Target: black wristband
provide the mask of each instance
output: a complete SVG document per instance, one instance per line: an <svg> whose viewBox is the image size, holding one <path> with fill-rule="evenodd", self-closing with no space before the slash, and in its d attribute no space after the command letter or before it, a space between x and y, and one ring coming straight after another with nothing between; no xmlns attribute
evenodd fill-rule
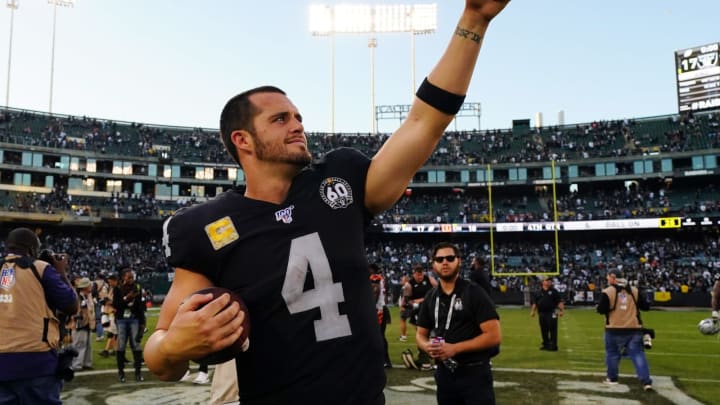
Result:
<svg viewBox="0 0 720 405"><path fill-rule="evenodd" d="M432 84L425 78L416 93L417 97L434 108L444 113L451 115L455 115L460 109L464 101L465 97L464 95L458 95L451 93Z"/></svg>

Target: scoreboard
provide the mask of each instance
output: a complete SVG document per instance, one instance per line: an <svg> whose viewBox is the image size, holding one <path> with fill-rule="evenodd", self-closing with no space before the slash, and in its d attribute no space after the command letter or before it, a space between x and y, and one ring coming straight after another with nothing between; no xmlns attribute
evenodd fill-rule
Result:
<svg viewBox="0 0 720 405"><path fill-rule="evenodd" d="M720 109L720 42L706 45L675 51L678 104L680 113L694 111L699 111L715 109Z"/></svg>

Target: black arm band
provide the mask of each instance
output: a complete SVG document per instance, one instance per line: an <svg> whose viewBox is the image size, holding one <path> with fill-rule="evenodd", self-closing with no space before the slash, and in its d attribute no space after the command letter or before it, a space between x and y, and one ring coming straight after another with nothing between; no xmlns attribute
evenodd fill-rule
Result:
<svg viewBox="0 0 720 405"><path fill-rule="evenodd" d="M432 84L425 78L415 94L418 98L434 108L444 113L451 115L457 114L463 104L465 97L464 95L458 95L451 93Z"/></svg>

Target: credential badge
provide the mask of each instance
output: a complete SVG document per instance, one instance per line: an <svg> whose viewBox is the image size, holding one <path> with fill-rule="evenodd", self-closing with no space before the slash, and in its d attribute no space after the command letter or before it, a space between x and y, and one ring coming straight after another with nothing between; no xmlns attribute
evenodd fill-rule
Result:
<svg viewBox="0 0 720 405"><path fill-rule="evenodd" d="M292 212L294 208L294 205L291 205L287 207L282 209L275 212L275 217L277 222L281 222L281 221L286 224L290 224L293 220L292 216Z"/></svg>
<svg viewBox="0 0 720 405"><path fill-rule="evenodd" d="M14 267L11 263L8 267L3 267L0 273L0 288L7 290L14 286L16 278L15 277L15 271Z"/></svg>
<svg viewBox="0 0 720 405"><path fill-rule="evenodd" d="M463 306L462 299L459 297L458 296L455 300L454 305L454 310L458 311L462 311L463 310Z"/></svg>
<svg viewBox="0 0 720 405"><path fill-rule="evenodd" d="M322 181L320 188L320 194L324 202L333 209L345 208L353 203L352 189L348 182L341 178L335 177L330 177Z"/></svg>
<svg viewBox="0 0 720 405"><path fill-rule="evenodd" d="M239 235L232 221L228 215L205 226L205 230L211 242L213 247L216 251L239 239Z"/></svg>

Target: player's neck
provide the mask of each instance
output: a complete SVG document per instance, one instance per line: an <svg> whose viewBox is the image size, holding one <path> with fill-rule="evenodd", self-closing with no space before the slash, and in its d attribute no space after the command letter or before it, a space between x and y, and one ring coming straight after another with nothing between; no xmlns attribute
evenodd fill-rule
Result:
<svg viewBox="0 0 720 405"><path fill-rule="evenodd" d="M268 202L276 204L281 204L286 200L291 184L290 182L263 181L258 184L251 184L249 181L246 185L244 196L251 199Z"/></svg>
<svg viewBox="0 0 720 405"><path fill-rule="evenodd" d="M278 204L282 204L286 199L294 178L302 169L295 165L284 165L276 164L272 166L255 167L255 170L246 170L246 186L244 196L253 199Z"/></svg>

